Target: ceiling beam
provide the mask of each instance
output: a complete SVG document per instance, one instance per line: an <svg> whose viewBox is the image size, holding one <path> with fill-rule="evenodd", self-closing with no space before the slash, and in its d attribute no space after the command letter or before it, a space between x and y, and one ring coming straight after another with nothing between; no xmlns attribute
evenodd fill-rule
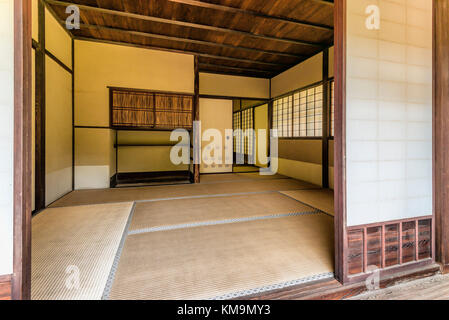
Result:
<svg viewBox="0 0 449 320"><path fill-rule="evenodd" d="M275 41L292 44L320 48L324 48L328 45L324 43L319 43L300 40L275 37L257 34L249 32L207 25L176 20L167 19L158 17L132 13L116 10L108 9L86 5L79 4L71 2L52 0L44 0L47 4L66 7L70 5L75 5L81 9L101 13L148 21L153 22L175 25L185 27L194 28L242 36L255 38L263 40Z"/></svg>
<svg viewBox="0 0 449 320"><path fill-rule="evenodd" d="M299 59L303 59L308 57L304 57L306 56L287 53L267 50L250 48L219 43L201 40L171 36L167 35L150 33L146 32L124 29L110 27L97 25L93 25L81 23L80 26L87 28L93 29L98 28L108 28L112 31L128 31L139 32L146 37L149 37L157 39L167 40L186 43L204 45L214 47L218 47L235 50L239 50L256 53L261 53L268 54L285 57ZM64 23L63 19L58 21L61 23Z"/></svg>
<svg viewBox="0 0 449 320"><path fill-rule="evenodd" d="M212 74L217 75L227 75L234 76L247 77L265 79L270 79L274 76L271 75L268 75L264 76L260 74L248 73L238 73L230 71L222 71L206 70L204 69L199 71L201 73ZM206 97L215 97L216 99L216 96L211 96L201 95L199 96Z"/></svg>
<svg viewBox="0 0 449 320"><path fill-rule="evenodd" d="M272 75L278 73L274 71L273 72L265 70L255 69L250 68L234 67L223 65L208 63L203 63L199 62L200 70L202 66L203 67L207 69L208 68L215 68L231 70L246 72L253 73L262 73L268 75Z"/></svg>
<svg viewBox="0 0 449 320"><path fill-rule="evenodd" d="M319 4L322 4L330 6L334 6L334 0L308 0Z"/></svg>
<svg viewBox="0 0 449 320"><path fill-rule="evenodd" d="M259 18L268 19L277 21L281 22L294 24L298 26L305 27L320 29L321 30L332 31L333 27L327 25L304 21L287 17L280 16L270 15L255 11L238 8L225 5L222 5L211 3L195 0L168 0L168 1L187 5L204 8L217 10L230 13L234 13L248 15Z"/></svg>
<svg viewBox="0 0 449 320"><path fill-rule="evenodd" d="M246 59L215 55L211 54L205 54L200 52L187 50L176 49L157 46L151 45L138 44L120 41L107 40L75 35L75 40L81 40L95 42L126 45L134 47L138 47L148 49L157 50L176 53L195 55L206 58L213 59L231 61L243 63L256 64L264 65L273 67L284 68L289 66L287 65L282 65L278 64ZM133 34L138 35L142 35L135 32L125 30L124 32Z"/></svg>

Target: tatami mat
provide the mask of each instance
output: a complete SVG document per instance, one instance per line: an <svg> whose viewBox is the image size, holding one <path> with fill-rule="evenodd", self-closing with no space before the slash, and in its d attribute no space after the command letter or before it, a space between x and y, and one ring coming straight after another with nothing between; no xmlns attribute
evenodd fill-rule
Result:
<svg viewBox="0 0 449 320"><path fill-rule="evenodd" d="M130 228L130 231L174 225L188 224L222 220L227 220L252 217L260 217L279 214L302 213L311 213L316 210L286 196L279 193L270 193L268 194L253 194L241 196L217 197L186 199L167 201L147 202L137 203L135 209Z"/></svg>
<svg viewBox="0 0 449 320"><path fill-rule="evenodd" d="M261 180L256 180L247 181L237 181L233 183L221 182L223 183L205 184L175 185L169 186L158 186L135 188L112 189L92 190L80 190L72 192L54 203L52 207L72 206L81 205L106 203L149 200L204 196L227 194L278 191L282 191L304 189L316 189L318 187L309 183L291 179L283 179Z"/></svg>
<svg viewBox="0 0 449 320"><path fill-rule="evenodd" d="M238 165L233 167L233 172L257 172L261 169L255 166L250 166L252 165L246 166Z"/></svg>
<svg viewBox="0 0 449 320"><path fill-rule="evenodd" d="M101 299L113 262L132 208L132 203L84 206L81 211L79 207L56 208L48 209L32 219L32 299L39 300L96 300Z"/></svg>
<svg viewBox="0 0 449 320"><path fill-rule="evenodd" d="M334 216L334 194L333 190L325 189L321 189L317 190L300 190L286 191L280 192L290 197L320 210L333 216Z"/></svg>
<svg viewBox="0 0 449 320"><path fill-rule="evenodd" d="M230 295L236 292L243 293L254 288L287 282L323 273L333 272L333 218L323 214L316 214L274 219L261 220L231 224L224 224L204 227L190 228L159 232L154 232L131 235L127 237L110 295L110 299L205 299Z"/></svg>

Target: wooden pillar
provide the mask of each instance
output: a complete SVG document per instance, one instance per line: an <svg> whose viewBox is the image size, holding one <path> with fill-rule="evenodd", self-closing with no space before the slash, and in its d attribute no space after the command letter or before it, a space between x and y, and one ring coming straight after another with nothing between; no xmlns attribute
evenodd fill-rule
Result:
<svg viewBox="0 0 449 320"><path fill-rule="evenodd" d="M199 121L200 119L199 104L199 57L195 55L194 60L194 117L193 121ZM194 183L200 183L200 164L194 164ZM198 144L199 146L199 141L201 133L199 131L198 136L194 136L193 138L197 146Z"/></svg>
<svg viewBox="0 0 449 320"><path fill-rule="evenodd" d="M32 131L31 126L32 94L32 60L31 56L32 48L31 25L31 0L14 0L14 7L14 196L13 203L14 225L14 251L13 262L12 299L31 299L31 294L31 170L31 141Z"/></svg>
<svg viewBox="0 0 449 320"><path fill-rule="evenodd" d="M334 180L335 200L335 216L334 220L335 228L335 276L341 282L345 282L347 274L347 261L346 257L347 249L347 245L346 208L346 175L345 171L346 165L345 161L346 147L346 129L345 125L346 113L346 0L335 0L334 13L334 26L335 60L334 64L335 94L335 114L334 125L335 131L334 136L334 168L335 176Z"/></svg>
<svg viewBox="0 0 449 320"><path fill-rule="evenodd" d="M328 146L329 136L329 97L330 93L329 88L329 50L327 47L323 52L323 81L322 120L322 188L329 188L329 150Z"/></svg>
<svg viewBox="0 0 449 320"><path fill-rule="evenodd" d="M36 104L35 119L35 210L38 211L45 208L45 187L46 179L45 174L46 168L45 161L46 145L45 147L46 107L46 83L45 48L45 6L42 1L38 1L38 41L35 53L35 66L36 70L35 85Z"/></svg>
<svg viewBox="0 0 449 320"><path fill-rule="evenodd" d="M434 113L434 169L434 203L436 239L435 250L436 248L436 261L442 264L444 271L449 271L449 162L449 156L448 152L449 144L449 43L449 1L445 0L434 0Z"/></svg>

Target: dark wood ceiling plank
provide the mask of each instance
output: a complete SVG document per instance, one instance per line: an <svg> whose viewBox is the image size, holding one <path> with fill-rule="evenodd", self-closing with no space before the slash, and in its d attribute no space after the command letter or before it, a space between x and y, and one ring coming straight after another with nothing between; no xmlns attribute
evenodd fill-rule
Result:
<svg viewBox="0 0 449 320"><path fill-rule="evenodd" d="M260 54L266 54L273 55L279 58L284 57L292 58L297 60L299 59L303 59L308 56L303 55L288 53L281 52L262 49L251 48L235 45L226 44L203 40L200 40L168 35L164 34L159 34L138 30L129 30L131 31L144 33L146 37L151 37L155 38L187 43L205 45L213 47L226 48L226 49L237 50ZM103 27L109 27L112 32L115 27L113 26L107 25L106 21L103 21L100 26L97 21L94 25L87 23L81 24L80 26L88 28L94 30L96 26ZM82 15L83 21L87 21L90 20L86 15ZM61 24L65 21L60 20ZM128 30L127 28L122 30Z"/></svg>
<svg viewBox="0 0 449 320"><path fill-rule="evenodd" d="M139 14L103 8L71 2L52 0L45 0L49 4L59 6L67 6L75 4L81 9L95 11L101 13L103 13L148 21L163 23L192 28L197 28L206 30L239 35L255 38L262 40L282 42L292 44L307 46L318 48L324 48L328 45L324 43L318 43L294 39L290 39L277 37L258 34L237 30L214 26L189 22L184 21L167 19L154 16Z"/></svg>
<svg viewBox="0 0 449 320"><path fill-rule="evenodd" d="M333 30L332 26L299 20L287 17L278 16L272 15L268 15L260 12L238 8L230 6L217 4L195 0L169 0L167 1L193 6L212 9L226 12L231 13L237 13L270 20L274 20L279 22L290 23L298 26L314 28L324 30Z"/></svg>
<svg viewBox="0 0 449 320"><path fill-rule="evenodd" d="M225 56L219 56L210 54L206 54L201 52L187 50L175 49L167 47L157 46L153 46L133 43L131 39L127 39L129 40L127 43L132 45L139 46L149 49L159 50L171 52L189 54L207 58L222 60L238 62L249 63L255 65L261 65L273 67L277 67L284 68L288 65L280 65L276 63L272 63L250 60L246 59L236 58ZM92 41L99 40L96 42L105 42L121 44L127 44L123 41L116 41L108 39L104 40L98 37L75 36L75 39L81 40ZM134 35L137 36L146 36L138 32L134 32L126 30L120 32L130 36ZM98 30L100 30L104 28L94 27ZM109 27L105 29L110 29Z"/></svg>

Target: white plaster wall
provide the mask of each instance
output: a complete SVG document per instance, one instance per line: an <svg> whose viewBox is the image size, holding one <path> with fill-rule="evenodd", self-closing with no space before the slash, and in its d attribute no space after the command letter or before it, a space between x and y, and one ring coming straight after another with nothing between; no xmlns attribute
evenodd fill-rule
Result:
<svg viewBox="0 0 449 320"><path fill-rule="evenodd" d="M14 79L14 56L13 11L14 0L0 0L0 275L11 274L13 271L13 119L14 100L13 93L14 87L13 83Z"/></svg>
<svg viewBox="0 0 449 320"><path fill-rule="evenodd" d="M323 53L321 52L316 55L287 70L275 77L271 81L271 96L274 98L309 85L322 81L323 77Z"/></svg>
<svg viewBox="0 0 449 320"><path fill-rule="evenodd" d="M432 0L347 0L347 132L347 222L349 226L423 216L432 214ZM380 30L369 30L365 27L366 7L374 4L380 8Z"/></svg>

